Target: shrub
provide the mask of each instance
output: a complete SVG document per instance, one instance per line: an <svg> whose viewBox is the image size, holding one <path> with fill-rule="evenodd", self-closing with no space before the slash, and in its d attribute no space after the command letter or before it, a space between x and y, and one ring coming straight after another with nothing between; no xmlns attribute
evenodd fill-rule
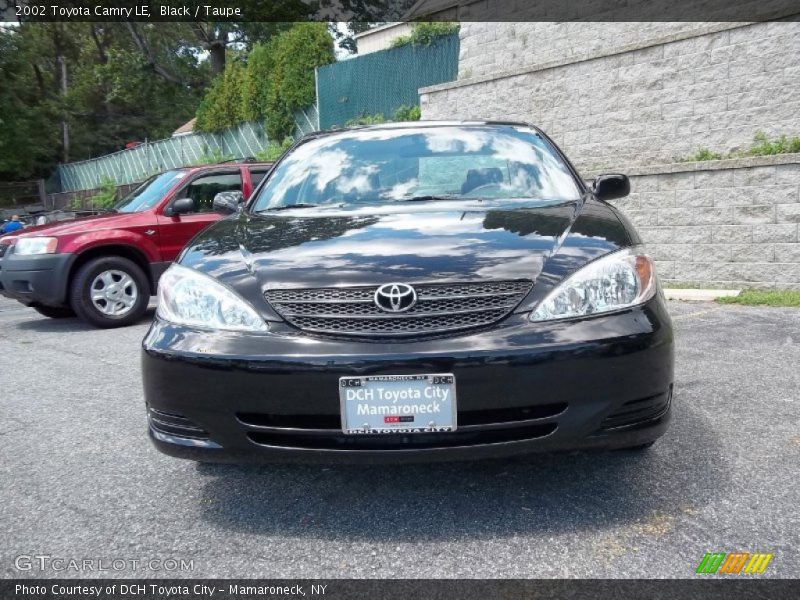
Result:
<svg viewBox="0 0 800 600"><path fill-rule="evenodd" d="M368 125L377 124L383 123L387 121L383 114L379 113L373 115L363 114L358 117L351 119L346 122L346 126L349 127L364 125Z"/></svg>
<svg viewBox="0 0 800 600"><path fill-rule="evenodd" d="M411 24L412 30L410 34L396 38L390 43L390 48L394 48L409 45L417 46L422 45L426 46L431 44L439 38L457 33L460 28L459 23L443 22L420 22Z"/></svg>
<svg viewBox="0 0 800 600"><path fill-rule="evenodd" d="M702 148L695 154L679 159L681 162L715 160L733 158L741 158L751 156L762 156L789 153L800 153L800 137L796 136L790 137L783 135L774 140L768 139L765 133L758 131L754 137L754 142L749 149L724 155L720 153L714 152L706 148Z"/></svg>
<svg viewBox="0 0 800 600"><path fill-rule="evenodd" d="M206 151L198 160L191 164L195 166L202 165L215 164L235 159L234 157L229 155L224 155L221 150L217 148L210 152Z"/></svg>
<svg viewBox="0 0 800 600"><path fill-rule="evenodd" d="M800 137L795 136L789 139L785 134L774 140L770 141L763 132L759 131L754 137L755 144L750 149L749 154L755 156L760 156L787 153L796 153L800 152Z"/></svg>
<svg viewBox="0 0 800 600"><path fill-rule="evenodd" d="M295 140L290 137L286 137L280 144L276 142L270 142L267 148L256 154L255 158L260 161L274 161L278 159L294 144Z"/></svg>
<svg viewBox="0 0 800 600"><path fill-rule="evenodd" d="M684 160L690 162L702 161L719 160L723 158L722 154L718 153L712 151L707 148L700 148L696 154L690 156L685 158Z"/></svg>
<svg viewBox="0 0 800 600"><path fill-rule="evenodd" d="M396 110L394 120L397 121L418 121L421 117L420 105L407 106L409 105L402 105Z"/></svg>
<svg viewBox="0 0 800 600"><path fill-rule="evenodd" d="M380 113L371 115L365 113L356 118L348 120L345 125L348 127L366 125L378 124L390 121L396 122L409 121L415 121L420 120L421 116L420 106L416 105L402 105L396 109L393 119L386 119L384 115Z"/></svg>
<svg viewBox="0 0 800 600"><path fill-rule="evenodd" d="M117 190L115 182L109 176L104 176L102 180L99 193L95 194L89 199L91 208L99 208L103 209L110 208L116 201ZM71 203L70 208L74 210L79 210L83 208L81 198L74 198Z"/></svg>

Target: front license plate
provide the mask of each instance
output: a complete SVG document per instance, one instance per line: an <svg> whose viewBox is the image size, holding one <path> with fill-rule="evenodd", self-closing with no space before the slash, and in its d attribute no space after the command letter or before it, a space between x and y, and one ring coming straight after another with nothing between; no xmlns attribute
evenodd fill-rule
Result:
<svg viewBox="0 0 800 600"><path fill-rule="evenodd" d="M352 435L429 433L434 432L451 432L456 430L456 391L454 374L423 374L419 375L387 375L339 378L339 387L343 433Z"/></svg>

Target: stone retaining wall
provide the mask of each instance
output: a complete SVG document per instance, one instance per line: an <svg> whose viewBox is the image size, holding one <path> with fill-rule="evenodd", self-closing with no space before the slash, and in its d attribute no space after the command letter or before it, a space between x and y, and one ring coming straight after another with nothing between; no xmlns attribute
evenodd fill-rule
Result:
<svg viewBox="0 0 800 600"><path fill-rule="evenodd" d="M723 287L785 288L800 289L800 155L777 155L768 157L664 165L628 169L632 184L632 195L614 202L636 226L657 266L660 277L666 282L696 282Z"/></svg>

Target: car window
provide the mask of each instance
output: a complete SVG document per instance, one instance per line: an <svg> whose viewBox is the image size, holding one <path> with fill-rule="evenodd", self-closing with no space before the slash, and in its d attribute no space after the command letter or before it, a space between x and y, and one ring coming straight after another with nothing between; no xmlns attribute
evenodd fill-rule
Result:
<svg viewBox="0 0 800 600"><path fill-rule="evenodd" d="M180 197L188 197L192 199L194 204L193 212L198 213L213 211L213 200L217 193L228 191L240 191L242 187L241 175L238 171L227 173L218 173L201 176L189 183L180 194Z"/></svg>
<svg viewBox="0 0 800 600"><path fill-rule="evenodd" d="M268 172L269 168L263 169L251 169L250 174L251 172L251 180L253 188L257 187L257 186Z"/></svg>
<svg viewBox="0 0 800 600"><path fill-rule="evenodd" d="M168 171L163 173L156 175L147 180L119 201L112 209L118 212L129 213L143 211L151 208L158 204L169 190L186 176L186 171Z"/></svg>
<svg viewBox="0 0 800 600"><path fill-rule="evenodd" d="M335 205L388 203L432 196L496 199L531 199L546 202L572 200L579 197L580 190L569 168L547 141L531 128L484 126L443 126L396 129L380 128L351 131L310 140L298 146L279 163L252 206L255 211L296 204Z"/></svg>

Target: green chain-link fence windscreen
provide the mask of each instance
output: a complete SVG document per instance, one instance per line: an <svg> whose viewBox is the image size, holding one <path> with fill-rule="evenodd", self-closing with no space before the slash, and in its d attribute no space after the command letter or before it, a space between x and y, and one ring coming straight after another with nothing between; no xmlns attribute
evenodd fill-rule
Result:
<svg viewBox="0 0 800 600"><path fill-rule="evenodd" d="M455 80L458 72L459 35L455 34L441 37L429 45L406 45L391 49L371 53L317 68L319 121L321 130L345 126L349 121L363 116L381 114L388 119L392 118L397 108L404 105L411 106L419 104L418 88Z"/></svg>

